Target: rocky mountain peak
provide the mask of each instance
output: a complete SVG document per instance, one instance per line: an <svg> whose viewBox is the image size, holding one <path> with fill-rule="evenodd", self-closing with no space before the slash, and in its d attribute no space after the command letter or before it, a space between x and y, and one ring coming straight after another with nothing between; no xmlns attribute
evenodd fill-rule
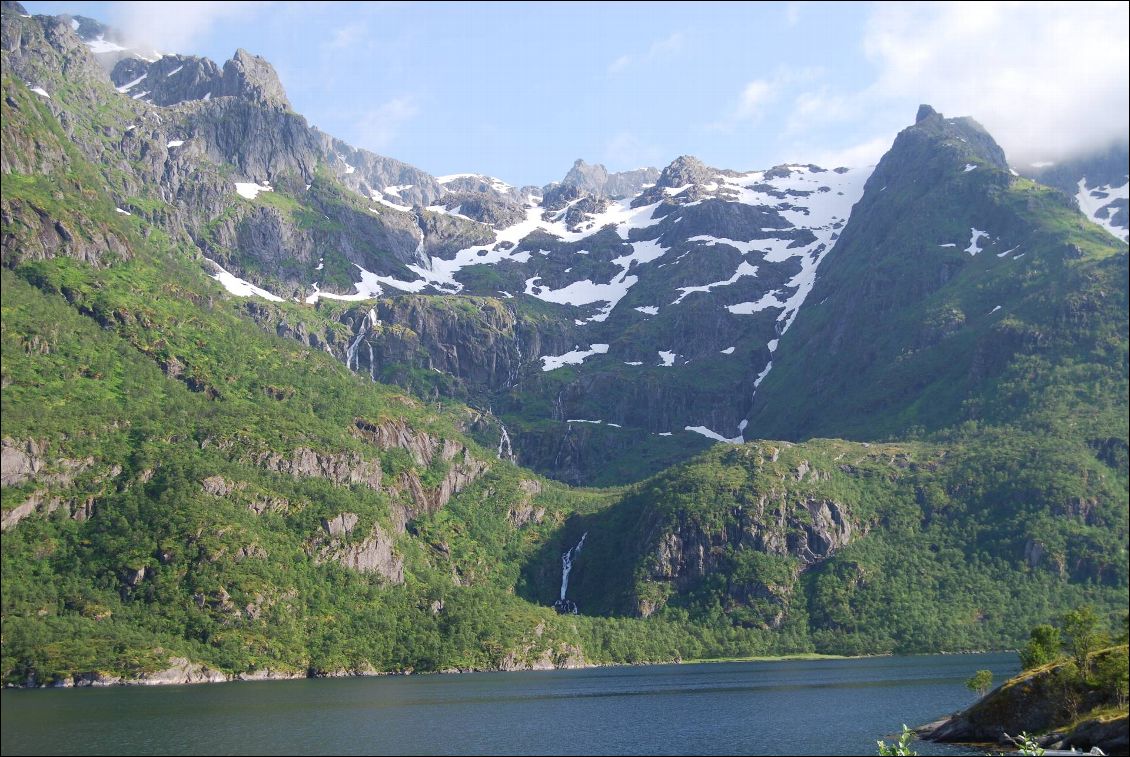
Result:
<svg viewBox="0 0 1130 757"><path fill-rule="evenodd" d="M4 14L13 13L24 16L28 15L22 4L13 0L4 0L0 5L0 9Z"/></svg>
<svg viewBox="0 0 1130 757"><path fill-rule="evenodd" d="M879 163L868 182L875 184L876 193L883 186L912 188L916 184L923 186L959 175L965 175L979 167L998 170L1000 181L1007 181L1008 164L1004 152L988 132L976 121L969 117L946 118L928 105L921 105L918 111L915 123L900 132L890 150ZM871 194L872 199L881 199L878 194Z"/></svg>
<svg viewBox="0 0 1130 757"><path fill-rule="evenodd" d="M264 58L252 54L241 48L223 66L224 95L242 96L268 104L290 109L290 105L283 87L273 66Z"/></svg>
<svg viewBox="0 0 1130 757"><path fill-rule="evenodd" d="M915 123L919 123L932 116L937 116L939 115L933 107L927 104L921 104L916 114Z"/></svg>
<svg viewBox="0 0 1130 757"><path fill-rule="evenodd" d="M671 188L683 186L690 184L701 184L709 182L717 172L693 156L684 155L676 159L662 171L656 182L657 186Z"/></svg>
<svg viewBox="0 0 1130 757"><path fill-rule="evenodd" d="M583 159L578 158L561 182L561 186L575 187L582 194L598 197L621 198L636 194L648 184L654 183L659 175L659 170L650 167L621 172L610 173L603 164L588 165Z"/></svg>
<svg viewBox="0 0 1130 757"><path fill-rule="evenodd" d="M583 159L578 158L561 182L564 185L573 186L587 193L596 194L601 192L608 178L608 170L601 164L591 165L586 163Z"/></svg>
<svg viewBox="0 0 1130 757"><path fill-rule="evenodd" d="M118 61L111 73L111 78L115 85L131 96L144 92L146 101L163 107L190 100L200 100L224 94L223 73L211 59L182 55L166 55L153 62L134 57L127 57Z"/></svg>

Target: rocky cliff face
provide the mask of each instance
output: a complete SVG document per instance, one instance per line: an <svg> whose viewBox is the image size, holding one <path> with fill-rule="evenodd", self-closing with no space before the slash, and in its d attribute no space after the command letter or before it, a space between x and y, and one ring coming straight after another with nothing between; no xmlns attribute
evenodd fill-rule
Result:
<svg viewBox="0 0 1130 757"><path fill-rule="evenodd" d="M562 180L561 185L576 188L581 195L587 195L599 198L606 197L613 199L620 199L636 195L648 185L656 182L660 175L657 169L650 167L610 174L602 164L589 165L583 159L578 159Z"/></svg>
<svg viewBox="0 0 1130 757"><path fill-rule="evenodd" d="M688 451L701 445L690 434L739 439L755 387L771 365L772 353L811 285L812 273L846 219L863 175L800 167L742 174L714 169L686 156L666 168L616 174L578 161L561 184L542 193L471 174L435 179L404 164L357 150L316 130L291 111L270 64L240 50L224 67L194 57L126 58L117 63L110 82L70 24L7 18L9 59L24 77L33 73L42 54L45 69L81 63L90 99L121 105L112 142L94 139L76 123L64 128L68 138L85 142L89 158L122 167L121 208L190 242L226 271L285 299L373 298L396 289L428 295L475 295L515 301L509 317L481 314L455 318L456 307L424 307L422 300L378 313L381 329L352 313L345 316L354 336L345 347L324 324L302 330L293 315L277 317L278 329L339 354L354 370L399 381L425 393L451 391L504 414L532 449L559 449L572 443L569 420L596 421L631 430L633 442L605 444L605 450L642 449L646 457L668 460L674 434ZM580 482L599 473L599 455L575 456L561 468L557 452L524 459L544 471ZM45 251L20 243L21 254L51 254L59 245L49 231L36 227L35 210L21 206L8 212ZM440 372L431 385L410 373L419 367ZM530 414L533 407L552 409L550 415ZM129 199L149 193L157 203ZM598 468L577 463L585 456Z"/></svg>
<svg viewBox="0 0 1130 757"><path fill-rule="evenodd" d="M1096 746L1107 754L1125 753L1130 742L1130 731L1123 704L1123 714L1109 712L1116 697L1113 692L1085 685L1075 679L1068 662L1061 661L1032 671L1025 671L1006 682L970 707L939 722L918 729L923 738L943 742L967 742L1012 744L1011 739L1023 733L1038 735L1038 742L1047 749L1087 751ZM1125 665L1126 649L1123 645L1095 653L1095 665L1110 657L1119 657ZM1094 717L1086 716L1094 710Z"/></svg>

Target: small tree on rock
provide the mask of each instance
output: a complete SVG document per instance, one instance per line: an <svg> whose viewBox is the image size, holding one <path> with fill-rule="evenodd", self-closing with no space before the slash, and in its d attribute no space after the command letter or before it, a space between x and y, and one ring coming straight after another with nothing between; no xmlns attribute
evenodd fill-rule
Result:
<svg viewBox="0 0 1130 757"><path fill-rule="evenodd" d="M991 670L983 669L977 671L971 678L966 681L966 687L975 692L983 698L992 685L993 676Z"/></svg>
<svg viewBox="0 0 1130 757"><path fill-rule="evenodd" d="M1099 619L1093 607L1086 605L1063 615L1063 626L1067 650L1074 660L1077 669L1085 681L1090 675L1090 655L1104 642L1104 636L1099 629Z"/></svg>
<svg viewBox="0 0 1130 757"><path fill-rule="evenodd" d="M1022 669L1027 670L1039 667L1053 661L1059 657L1062 644L1061 634L1058 628L1047 624L1041 624L1032 629L1029 641L1019 653Z"/></svg>

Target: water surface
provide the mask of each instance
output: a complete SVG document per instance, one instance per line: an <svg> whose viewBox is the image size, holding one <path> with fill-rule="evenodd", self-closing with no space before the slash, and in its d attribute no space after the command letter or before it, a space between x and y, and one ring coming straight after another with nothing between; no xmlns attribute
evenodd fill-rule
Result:
<svg viewBox="0 0 1130 757"><path fill-rule="evenodd" d="M409 676L74 690L5 690L0 696L3 753L173 754L875 754L877 738L891 740L903 724L918 725L966 706L975 698L963 684L978 668L991 669L998 683L1019 670L1015 653L619 667L566 671ZM923 754L961 754L952 748L918 743L915 748Z"/></svg>

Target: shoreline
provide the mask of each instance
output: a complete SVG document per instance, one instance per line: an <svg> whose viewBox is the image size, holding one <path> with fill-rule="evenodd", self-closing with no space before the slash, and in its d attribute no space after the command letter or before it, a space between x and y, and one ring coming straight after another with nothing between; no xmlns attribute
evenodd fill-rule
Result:
<svg viewBox="0 0 1130 757"><path fill-rule="evenodd" d="M475 668L463 669L380 671L372 668L352 670L320 671L295 671L266 668L240 673L228 673L178 657L170 658L171 667L162 670L149 672L130 678L94 671L73 674L68 678L41 684L32 680L19 684L4 683L3 690L29 690L103 688L127 686L169 686L344 678L445 675L484 673L513 673L624 667L650 667L662 665L688 665L734 663L856 660L883 657L917 657L939 655L973 655L1012 652L1016 650L978 650L957 652L944 651L896 655L892 653L853 655L840 655L805 652L776 655L757 655L738 657L683 659L643 662L611 662L574 664L557 667Z"/></svg>

